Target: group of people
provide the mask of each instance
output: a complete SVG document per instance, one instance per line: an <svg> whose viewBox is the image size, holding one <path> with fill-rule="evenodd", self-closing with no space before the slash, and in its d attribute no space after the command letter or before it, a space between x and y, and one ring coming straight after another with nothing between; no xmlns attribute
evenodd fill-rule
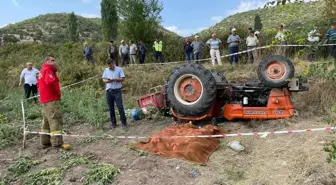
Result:
<svg viewBox="0 0 336 185"><path fill-rule="evenodd" d="M60 82L57 73L57 67L55 57L51 55L45 57L43 65L40 71L38 69L34 68L32 63L27 63L27 67L21 72L19 86L24 85L27 100L30 99L31 92L33 92L33 97L36 103L37 90L39 91L40 99L40 103L42 106L42 111L43 119L41 128L41 132L49 133L45 135L41 135L41 145L43 149L51 147L58 148L64 148L65 146L61 134L63 134L63 124L61 106L60 102L61 96ZM123 69L115 65L117 63L112 59L108 59L106 63L108 67L104 71L102 77L103 82L106 84L106 98L110 113L111 127L112 129L117 127L117 121L114 107L116 103L118 109L122 126L123 128L127 128L127 122L122 99L122 93L121 89L125 76Z"/></svg>

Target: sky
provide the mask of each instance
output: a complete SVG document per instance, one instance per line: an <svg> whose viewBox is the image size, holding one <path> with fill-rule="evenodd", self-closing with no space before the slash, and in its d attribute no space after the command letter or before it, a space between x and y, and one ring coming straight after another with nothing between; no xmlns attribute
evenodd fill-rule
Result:
<svg viewBox="0 0 336 185"><path fill-rule="evenodd" d="M163 19L162 26L169 30L174 32L182 36L187 36L200 31L216 24L226 17L233 14L263 7L269 0L161 0L163 4L163 10L161 13ZM75 14L85 17L100 17L100 4L101 0L0 0L1 4L0 9L0 28L5 26L11 24L46 13L75 12Z"/></svg>

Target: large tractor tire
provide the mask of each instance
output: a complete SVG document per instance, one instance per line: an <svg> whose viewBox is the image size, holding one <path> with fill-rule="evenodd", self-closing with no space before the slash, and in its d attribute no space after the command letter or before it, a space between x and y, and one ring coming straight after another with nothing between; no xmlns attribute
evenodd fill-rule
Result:
<svg viewBox="0 0 336 185"><path fill-rule="evenodd" d="M217 72L216 70L210 70L210 71L212 75L215 79L216 83L228 83L228 82L224 74L224 73Z"/></svg>
<svg viewBox="0 0 336 185"><path fill-rule="evenodd" d="M294 76L294 71L295 71L293 63L288 59L282 56L272 56L262 61L259 65L258 73L259 79L261 83L268 87L277 88L283 87L289 83L289 79L293 78Z"/></svg>
<svg viewBox="0 0 336 185"><path fill-rule="evenodd" d="M209 70L198 64L186 64L175 69L170 75L168 79L167 86L167 94L169 102L172 108L179 113L185 116L198 116L208 111L214 102L216 97L217 88L215 79Z"/></svg>

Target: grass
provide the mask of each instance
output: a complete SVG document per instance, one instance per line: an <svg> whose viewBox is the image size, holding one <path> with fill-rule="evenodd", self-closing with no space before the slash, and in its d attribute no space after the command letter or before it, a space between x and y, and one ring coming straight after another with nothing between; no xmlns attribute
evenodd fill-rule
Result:
<svg viewBox="0 0 336 185"><path fill-rule="evenodd" d="M83 184L87 185L94 184L101 184L103 185L108 184L113 182L115 178L120 172L120 170L111 165L107 164L92 164L94 165L90 165L88 170L84 175L84 177Z"/></svg>
<svg viewBox="0 0 336 185"><path fill-rule="evenodd" d="M42 161L37 160L33 160L27 157L23 158L21 158L17 160L8 167L8 171L9 171L16 176L19 176L24 174L28 172L31 168L32 167L41 163Z"/></svg>
<svg viewBox="0 0 336 185"><path fill-rule="evenodd" d="M59 168L46 168L48 169L44 169L38 172L26 174L25 179L23 185L61 185L62 183L62 170Z"/></svg>

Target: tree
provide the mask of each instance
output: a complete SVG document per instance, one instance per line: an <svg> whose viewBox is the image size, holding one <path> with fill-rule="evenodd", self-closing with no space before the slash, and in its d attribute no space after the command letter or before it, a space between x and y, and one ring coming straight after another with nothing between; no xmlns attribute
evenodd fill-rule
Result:
<svg viewBox="0 0 336 185"><path fill-rule="evenodd" d="M257 30L261 31L260 30L262 29L263 25L261 21L260 16L257 14L255 17L254 25L254 29Z"/></svg>
<svg viewBox="0 0 336 185"><path fill-rule="evenodd" d="M336 16L336 11L335 9L336 5L336 1L334 0L324 0L325 4L324 13L324 17L328 20L334 20Z"/></svg>
<svg viewBox="0 0 336 185"><path fill-rule="evenodd" d="M70 15L69 13L68 20L68 33L69 39L73 42L77 42L79 38L79 35L77 29L78 25L77 20L77 18L73 11Z"/></svg>
<svg viewBox="0 0 336 185"><path fill-rule="evenodd" d="M42 29L37 28L36 33L35 31L33 38L34 36L34 41L37 40L41 40L41 39L43 35L43 34L41 30Z"/></svg>
<svg viewBox="0 0 336 185"><path fill-rule="evenodd" d="M4 44L9 43L15 43L19 42L19 38L18 40L14 35L10 35L6 34L7 35L3 35L3 43L6 43Z"/></svg>
<svg viewBox="0 0 336 185"><path fill-rule="evenodd" d="M122 23L120 25L120 29L123 36L127 38L132 40L139 39L146 43L152 43L160 26L162 19L160 14L163 8L161 3L157 0L119 0L118 12L123 19Z"/></svg>
<svg viewBox="0 0 336 185"><path fill-rule="evenodd" d="M117 4L118 3L117 0L102 0L101 3L101 11L102 31L102 37L104 41L108 41L112 39L116 39L117 38L118 28L118 23Z"/></svg>

